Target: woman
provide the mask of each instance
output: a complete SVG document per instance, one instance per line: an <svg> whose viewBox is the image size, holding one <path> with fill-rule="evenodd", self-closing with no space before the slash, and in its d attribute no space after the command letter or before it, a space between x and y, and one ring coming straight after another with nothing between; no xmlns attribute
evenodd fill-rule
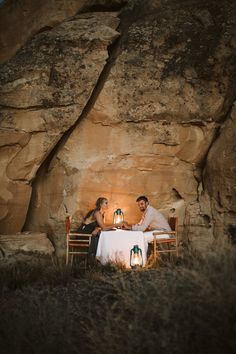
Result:
<svg viewBox="0 0 236 354"><path fill-rule="evenodd" d="M78 230L79 233L89 233L93 235L94 236L91 241L90 249L90 253L94 254L95 256L100 233L101 230L108 230L114 228L115 224L109 225L105 225L104 220L105 213L108 208L108 201L105 197L101 197L97 199L96 203L96 207L88 212Z"/></svg>

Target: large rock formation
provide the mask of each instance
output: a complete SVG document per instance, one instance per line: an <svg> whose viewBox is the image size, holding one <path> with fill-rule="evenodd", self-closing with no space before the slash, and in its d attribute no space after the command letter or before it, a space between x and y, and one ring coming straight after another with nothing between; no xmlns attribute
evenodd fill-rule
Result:
<svg viewBox="0 0 236 354"><path fill-rule="evenodd" d="M23 227L31 195L31 183L39 167L55 146L62 136L76 121L82 112L96 84L106 62L108 55L107 48L118 35L115 29L119 22L115 14L101 14L81 15L64 23L52 30L40 33L11 60L0 68L0 102L2 106L1 117L1 145L0 152L2 164L1 173L0 218L2 232L9 233L19 231Z"/></svg>
<svg viewBox="0 0 236 354"><path fill-rule="evenodd" d="M124 210L127 219L133 223L139 218L134 199L140 194L146 194L153 205L167 213L178 214L181 226L187 224L188 234L184 236L197 248L203 248L213 241L214 222L218 215L214 201L219 184L214 172L219 164L223 170L229 168L216 159L219 129L225 120L235 97L234 79L236 46L233 37L235 25L235 3L226 1L219 6L215 0L205 1L178 2L170 1L137 1L121 15L121 39L115 46L110 48L110 60L100 76L107 54L107 47L117 36L117 19L114 13L84 14L64 23L53 30L39 34L2 70L4 78L1 102L4 107L2 125L8 144L3 144L2 153L5 164L2 177L3 184L2 225L7 229L11 214L17 229L23 224L30 197L29 186L41 164L36 180L33 184L33 192L26 222L25 229L45 231L54 237L55 242L59 248L63 237L65 215L69 212L79 221L86 211L92 207L97 197L105 195L110 201L110 210L106 219L111 222L113 210L119 206ZM227 218L231 218L228 224L235 225L234 209L224 202L224 217L220 221L223 229ZM17 216L9 211L17 207L17 203L23 207L21 215ZM29 52L37 64L32 68L25 59ZM229 188L233 188L233 170L229 170ZM233 166L234 156L229 142L230 162ZM18 192L18 199L13 201L13 184ZM17 75L15 68L21 66L24 74ZM89 101L97 101L89 112ZM203 176L206 160L207 166L204 181ZM75 121L83 110L82 119ZM66 139L59 141L66 131ZM91 90L96 86L91 100ZM51 149L57 144L56 150Z"/></svg>

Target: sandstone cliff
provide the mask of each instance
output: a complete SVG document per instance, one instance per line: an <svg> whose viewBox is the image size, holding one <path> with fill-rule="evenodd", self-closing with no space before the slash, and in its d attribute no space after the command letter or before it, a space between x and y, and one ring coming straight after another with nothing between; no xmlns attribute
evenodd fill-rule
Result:
<svg viewBox="0 0 236 354"><path fill-rule="evenodd" d="M59 249L63 239L64 217L69 211L78 221L100 196L107 196L110 202L110 213L106 218L111 221L113 209L120 206L131 223L137 221L139 216L135 203L136 196L146 193L152 204L167 214L176 213L185 229L182 234L183 240L188 241L196 248L203 248L212 242L214 236L233 235L235 228L235 151L234 147L235 113L232 109L235 98L235 67L236 45L234 36L236 7L233 1L224 1L219 5L216 0L202 1L137 1L130 1L118 12L112 10L111 2L108 12L106 1L99 1L99 8L94 7L96 2L88 2L81 13L53 28L37 34L11 59L0 67L1 87L0 91L1 119L1 232L18 232L25 226L26 230L47 232L53 237Z"/></svg>

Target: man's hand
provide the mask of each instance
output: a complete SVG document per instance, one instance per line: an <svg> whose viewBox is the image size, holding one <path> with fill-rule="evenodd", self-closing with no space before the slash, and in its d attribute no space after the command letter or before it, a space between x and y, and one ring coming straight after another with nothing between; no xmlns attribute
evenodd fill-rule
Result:
<svg viewBox="0 0 236 354"><path fill-rule="evenodd" d="M123 223L122 221L121 228L127 230L131 230L132 226L131 228L131 224L130 226L127 222L124 221Z"/></svg>

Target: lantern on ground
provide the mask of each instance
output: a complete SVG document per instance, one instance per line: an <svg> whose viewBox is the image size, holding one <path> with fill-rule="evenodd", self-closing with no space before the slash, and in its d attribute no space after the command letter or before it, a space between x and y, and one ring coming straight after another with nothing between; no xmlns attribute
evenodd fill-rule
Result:
<svg viewBox="0 0 236 354"><path fill-rule="evenodd" d="M121 209L117 209L114 211L113 220L113 224L117 224L124 221L124 214L122 210Z"/></svg>
<svg viewBox="0 0 236 354"><path fill-rule="evenodd" d="M131 268L135 269L139 268L143 266L143 262L142 251L138 246L139 245L134 245L132 249L130 251L130 264Z"/></svg>

